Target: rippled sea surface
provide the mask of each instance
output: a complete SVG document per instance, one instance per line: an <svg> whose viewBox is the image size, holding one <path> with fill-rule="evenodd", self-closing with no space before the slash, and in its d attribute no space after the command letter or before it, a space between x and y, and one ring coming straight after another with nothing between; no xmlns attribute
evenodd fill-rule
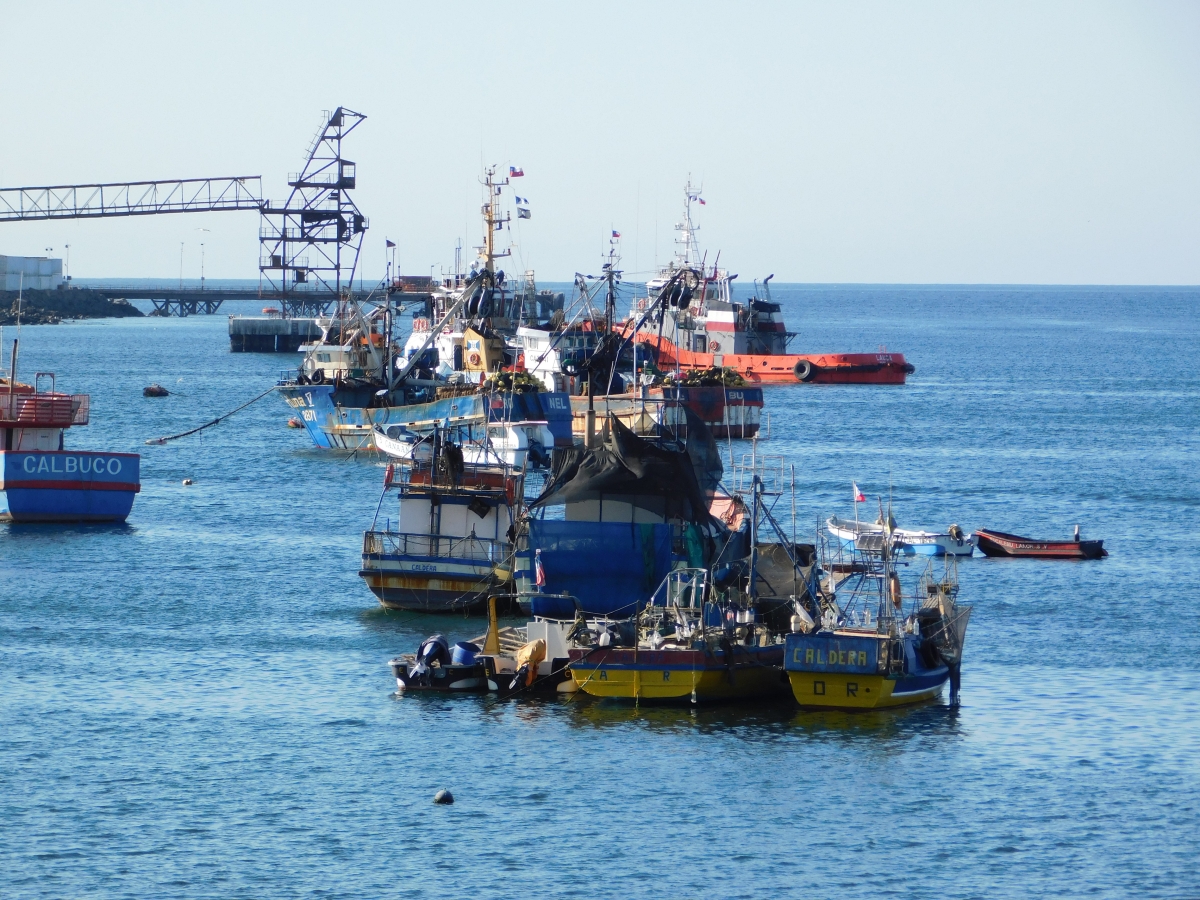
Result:
<svg viewBox="0 0 1200 900"><path fill-rule="evenodd" d="M1197 897L1200 845L1200 291L1168 289L778 287L797 351L901 350L918 369L906 387L782 387L767 390L771 435L759 448L796 465L798 519L810 534L824 516L849 513L852 480L872 495L892 493L901 525L982 527L1066 538L1076 523L1111 549L1108 560L1086 563L970 559L961 565L962 599L974 603L959 708L940 703L891 714L808 713L785 707L633 708L587 701L501 702L486 698L395 697L385 660L439 629L459 640L482 633L481 621L385 613L356 576L362 535L379 503L379 462L322 455L284 425L290 410L272 395L203 434L159 447L142 442L208 421L267 388L296 357L229 353L225 317L99 321L23 328L20 371L56 370L60 389L92 394L92 425L68 433L68 448L141 451L143 486L127 528L0 527L0 897L517 897ZM178 394L144 400L140 388L157 380ZM450 808L430 804L443 786L458 798Z"/></svg>

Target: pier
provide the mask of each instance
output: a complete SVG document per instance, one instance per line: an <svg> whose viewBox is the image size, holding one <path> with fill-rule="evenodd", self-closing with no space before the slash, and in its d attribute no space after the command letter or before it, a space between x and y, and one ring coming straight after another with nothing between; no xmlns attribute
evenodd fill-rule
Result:
<svg viewBox="0 0 1200 900"><path fill-rule="evenodd" d="M337 301L336 294L324 291L291 291L285 292L255 288L235 289L225 288L215 289L188 287L167 287L88 285L89 292L109 300L150 301L154 308L152 315L185 317L191 315L217 313L226 300L263 302L265 308L275 307L288 316L314 316L327 314ZM351 291L348 296L355 301L366 300L371 291Z"/></svg>

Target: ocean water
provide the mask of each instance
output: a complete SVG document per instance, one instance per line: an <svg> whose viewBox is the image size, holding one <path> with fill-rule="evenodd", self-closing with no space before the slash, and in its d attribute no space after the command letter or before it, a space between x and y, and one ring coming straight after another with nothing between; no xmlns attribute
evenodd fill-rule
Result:
<svg viewBox="0 0 1200 900"><path fill-rule="evenodd" d="M1085 535L1104 538L1112 556L1089 563L971 559L960 565L961 599L976 605L966 645L961 703L874 714L809 713L779 705L667 710L571 700L501 702L482 697L397 697L385 661L435 630L466 639L484 630L481 621L383 612L357 577L361 537L378 504L382 470L377 460L321 455L284 424L290 410L272 395L203 434L158 447L142 442L204 423L266 389L294 357L229 353L224 316L70 323L22 329L21 371L56 370L60 389L92 394L92 425L67 433L70 448L141 451L143 487L127 527L0 527L0 897L338 897L469 896L640 897L1192 897L1200 895L1200 479L1200 290L1162 289L776 287L799 351L894 349L918 368L906 387L770 387L770 435L758 448L796 466L797 518L809 535L829 513L852 514L850 482L892 501L902 525L983 527L1065 538L1079 522ZM158 380L177 395L144 400L140 388ZM454 791L455 806L430 804L439 787Z"/></svg>

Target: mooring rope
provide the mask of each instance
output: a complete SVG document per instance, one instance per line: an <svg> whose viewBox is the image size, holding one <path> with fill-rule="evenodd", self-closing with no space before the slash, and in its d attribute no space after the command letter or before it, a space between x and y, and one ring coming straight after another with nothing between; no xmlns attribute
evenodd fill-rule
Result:
<svg viewBox="0 0 1200 900"><path fill-rule="evenodd" d="M194 434L215 425L268 395L276 390L278 386L272 386L266 391L229 412L222 415L200 426L178 434L146 440L145 445L159 445Z"/></svg>

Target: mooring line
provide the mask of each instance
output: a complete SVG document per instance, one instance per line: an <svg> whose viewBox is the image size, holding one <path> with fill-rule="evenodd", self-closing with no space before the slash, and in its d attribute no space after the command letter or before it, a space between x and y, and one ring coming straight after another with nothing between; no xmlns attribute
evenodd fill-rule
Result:
<svg viewBox="0 0 1200 900"><path fill-rule="evenodd" d="M272 386L266 391L231 411L200 426L179 434L146 440L145 445L161 445L173 440L185 437L196 433L215 425L261 399L276 390L278 386Z"/></svg>

